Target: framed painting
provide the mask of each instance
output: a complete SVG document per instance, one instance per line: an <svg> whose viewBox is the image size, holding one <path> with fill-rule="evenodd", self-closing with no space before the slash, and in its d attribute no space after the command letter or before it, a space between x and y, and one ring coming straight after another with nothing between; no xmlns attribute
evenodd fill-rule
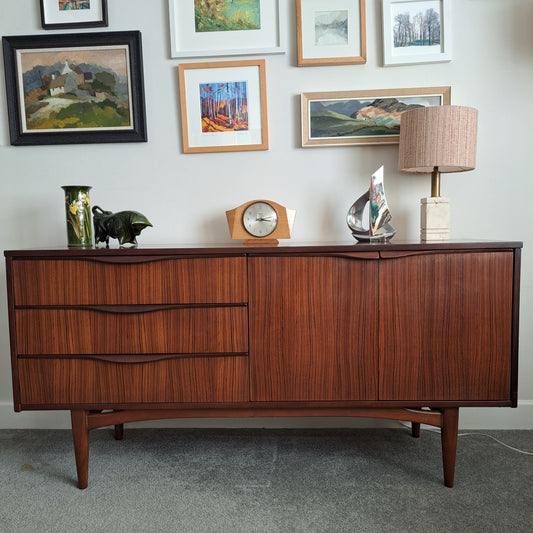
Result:
<svg viewBox="0 0 533 533"><path fill-rule="evenodd" d="M183 64L179 64L179 79L183 144L183 152L190 153L259 150L268 150L268 136L265 69L265 60L245 60L237 61Z"/></svg>
<svg viewBox="0 0 533 533"><path fill-rule="evenodd" d="M54 35L14 36L3 37L3 46L10 138L12 145L27 145L126 142L140 142L147 141L143 78L141 34L137 31Z"/></svg>
<svg viewBox="0 0 533 533"><path fill-rule="evenodd" d="M384 66L402 65L409 64L443 62L452 60L451 25L451 0L382 0Z"/></svg>
<svg viewBox="0 0 533 533"><path fill-rule="evenodd" d="M402 113L415 107L426 106L451 105L451 86L419 88L361 91L349 91L302 93L301 97L302 113L302 147L318 146L398 144Z"/></svg>
<svg viewBox="0 0 533 533"><path fill-rule="evenodd" d="M80 28L101 27L108 26L107 0L40 0L41 16L41 24L44 29L69 29Z"/></svg>
<svg viewBox="0 0 533 533"><path fill-rule="evenodd" d="M280 6L281 0L187 0L169 0L169 15L172 58L220 56L285 53L285 22Z"/></svg>
<svg viewBox="0 0 533 533"><path fill-rule="evenodd" d="M297 66L312 66L358 64L366 64L366 25L365 0L296 0L297 32Z"/></svg>

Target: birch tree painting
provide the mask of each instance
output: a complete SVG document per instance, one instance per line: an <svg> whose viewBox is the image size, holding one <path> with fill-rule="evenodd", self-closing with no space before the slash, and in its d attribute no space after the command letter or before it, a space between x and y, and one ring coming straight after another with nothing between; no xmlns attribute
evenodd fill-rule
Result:
<svg viewBox="0 0 533 533"><path fill-rule="evenodd" d="M440 45L441 39L441 28L440 13L433 8L429 8L424 11L420 11L412 9L411 11L405 10L397 13L394 17L393 37L394 41L394 47L431 46L435 46Z"/></svg>
<svg viewBox="0 0 533 533"><path fill-rule="evenodd" d="M200 84L201 115L202 125L202 133L213 132L236 131L248 130L248 115L247 82L224 82L222 83L216 83Z"/></svg>

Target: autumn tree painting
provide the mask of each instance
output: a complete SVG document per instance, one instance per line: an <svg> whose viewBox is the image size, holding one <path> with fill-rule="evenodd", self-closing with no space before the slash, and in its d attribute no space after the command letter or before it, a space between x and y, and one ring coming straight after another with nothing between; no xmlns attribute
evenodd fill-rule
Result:
<svg viewBox="0 0 533 533"><path fill-rule="evenodd" d="M231 31L248 30L253 30L260 29L260 0L194 0L195 10L195 32Z"/></svg>
<svg viewBox="0 0 533 533"><path fill-rule="evenodd" d="M202 133L213 132L238 131L248 130L248 115L247 82L231 82L200 84L201 117L202 123Z"/></svg>
<svg viewBox="0 0 533 533"><path fill-rule="evenodd" d="M438 12L431 8L423 12L411 13L407 11L399 13L395 16L394 21L395 22L393 30L394 42L394 47L421 46L432 46L440 44L440 35L441 31L440 16Z"/></svg>

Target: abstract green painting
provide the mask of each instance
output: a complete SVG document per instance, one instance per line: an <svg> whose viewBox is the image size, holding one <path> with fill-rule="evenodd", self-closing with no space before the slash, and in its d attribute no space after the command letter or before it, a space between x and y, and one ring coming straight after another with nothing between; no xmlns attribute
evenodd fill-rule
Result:
<svg viewBox="0 0 533 533"><path fill-rule="evenodd" d="M233 31L250 30L257 30L261 28L260 21L260 0L194 0L195 10L195 32Z"/></svg>

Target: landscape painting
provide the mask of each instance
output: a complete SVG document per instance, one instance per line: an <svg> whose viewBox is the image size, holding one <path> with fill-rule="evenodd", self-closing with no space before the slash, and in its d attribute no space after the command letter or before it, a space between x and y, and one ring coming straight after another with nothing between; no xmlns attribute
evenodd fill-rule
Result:
<svg viewBox="0 0 533 533"><path fill-rule="evenodd" d="M430 0L421 2L405 2L392 5L393 31L393 44L394 48L405 48L420 47L440 49L441 41L441 25L440 0Z"/></svg>
<svg viewBox="0 0 533 533"><path fill-rule="evenodd" d="M401 114L407 110L423 106L434 105L440 105L441 101L440 96L433 96L415 97L409 96L407 97L385 97L373 99L363 98L357 98L311 101L309 105L310 123L310 138L379 136L384 135L399 135Z"/></svg>
<svg viewBox="0 0 533 533"><path fill-rule="evenodd" d="M363 91L338 91L301 93L302 125L302 146L322 146L365 144L398 144L402 114L408 110L421 107L451 105L451 86L392 89L382 89Z"/></svg>
<svg viewBox="0 0 533 533"><path fill-rule="evenodd" d="M60 11L75 10L90 9L90 0L58 0L59 8Z"/></svg>
<svg viewBox="0 0 533 533"><path fill-rule="evenodd" d="M202 123L201 128L202 133L220 132L243 131L248 130L248 109L247 82L243 81L200 84L201 120Z"/></svg>
<svg viewBox="0 0 533 533"><path fill-rule="evenodd" d="M337 10L335 11L320 11L315 13L315 46L348 45L348 10Z"/></svg>
<svg viewBox="0 0 533 533"><path fill-rule="evenodd" d="M194 0L195 14L195 28L196 32L236 31L248 30L257 30L261 28L260 13L260 0Z"/></svg>
<svg viewBox="0 0 533 533"><path fill-rule="evenodd" d="M129 59L127 45L39 50L19 50L20 79L19 84L23 132L69 130L131 129L133 124L131 105L131 84L129 78Z"/></svg>

